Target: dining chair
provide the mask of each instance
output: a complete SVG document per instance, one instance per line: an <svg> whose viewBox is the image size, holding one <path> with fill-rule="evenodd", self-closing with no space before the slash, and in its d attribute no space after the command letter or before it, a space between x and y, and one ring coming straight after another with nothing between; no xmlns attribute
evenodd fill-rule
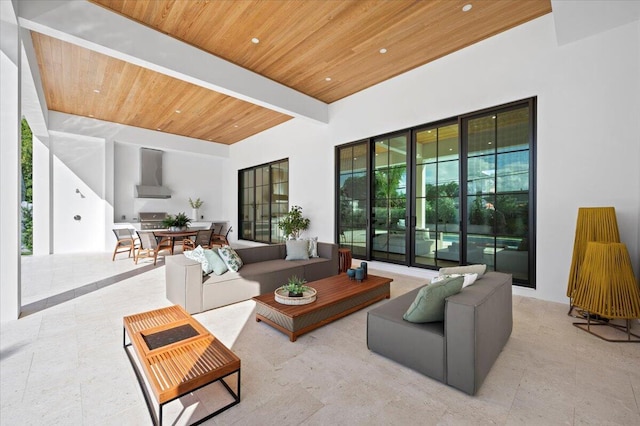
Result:
<svg viewBox="0 0 640 426"><path fill-rule="evenodd" d="M156 265L158 255L162 250L167 250L172 254L172 247L171 240L167 238L162 238L159 243L155 236L152 232L140 232L136 231L140 240L140 246L135 255L135 264L137 264L140 257L148 257L154 259L154 265Z"/></svg>
<svg viewBox="0 0 640 426"><path fill-rule="evenodd" d="M133 235L132 229L128 228L122 228L120 229L112 229L115 235L117 240L116 245L113 252L112 261L115 261L116 254L121 253L128 252L128 258L133 254L135 260L135 251L137 247L138 242L137 237Z"/></svg>
<svg viewBox="0 0 640 426"><path fill-rule="evenodd" d="M210 246L220 246L229 245L228 238L229 233L232 231L232 227L229 227L225 235L222 235L222 226L220 232L216 234L216 233L212 234Z"/></svg>
<svg viewBox="0 0 640 426"><path fill-rule="evenodd" d="M188 238L183 239L183 250L192 250L199 246L207 249L211 248L211 242L213 231L212 229L208 229L204 230L198 230L196 235L194 239Z"/></svg>

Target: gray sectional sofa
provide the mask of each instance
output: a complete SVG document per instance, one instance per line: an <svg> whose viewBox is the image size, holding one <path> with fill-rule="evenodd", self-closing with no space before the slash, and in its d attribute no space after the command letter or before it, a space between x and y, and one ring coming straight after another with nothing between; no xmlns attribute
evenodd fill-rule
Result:
<svg viewBox="0 0 640 426"><path fill-rule="evenodd" d="M188 312L192 314L249 299L255 296L274 291L287 282L288 278L294 275L305 279L309 282L338 274L339 264L337 244L318 242L317 248L319 257L306 260L286 260L286 244L278 244L247 248L239 248L235 250L243 261L244 266L237 272L229 271L219 276L213 274L203 277L200 263L189 259L182 254L166 257L166 296L172 303L181 305Z"/></svg>
<svg viewBox="0 0 640 426"><path fill-rule="evenodd" d="M419 372L472 395L477 392L511 334L513 321L512 312L512 275L495 272L488 272L473 284L464 288L461 292L446 299L444 322L424 323L414 323L403 320L403 315L415 299L419 289L411 291L369 311L367 319L367 345L371 350Z"/></svg>

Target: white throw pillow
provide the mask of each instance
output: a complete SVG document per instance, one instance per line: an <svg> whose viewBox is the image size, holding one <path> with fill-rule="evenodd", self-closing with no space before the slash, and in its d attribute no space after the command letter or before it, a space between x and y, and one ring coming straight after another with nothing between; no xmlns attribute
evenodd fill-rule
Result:
<svg viewBox="0 0 640 426"><path fill-rule="evenodd" d="M486 271L486 264L475 264L471 265L452 267L446 267L439 270L440 275L462 274L473 273L478 273L478 279L482 277L482 276Z"/></svg>
<svg viewBox="0 0 640 426"><path fill-rule="evenodd" d="M315 258L319 257L317 249L318 239L318 237L313 237L308 239L308 248L309 258Z"/></svg>
<svg viewBox="0 0 640 426"><path fill-rule="evenodd" d="M204 250L200 245L193 250L189 250L184 252L184 256L192 260L197 261L201 263L201 267L204 273L207 274L211 273L213 270L209 263L208 259L205 255Z"/></svg>
<svg viewBox="0 0 640 426"><path fill-rule="evenodd" d="M463 288L473 284L478 278L478 273L468 273L466 274L450 274L440 275L432 279L431 283L439 282L447 278L452 278L462 276L464 277Z"/></svg>
<svg viewBox="0 0 640 426"><path fill-rule="evenodd" d="M286 256L285 260L305 260L309 259L309 255L308 248L309 244L307 240L286 240Z"/></svg>

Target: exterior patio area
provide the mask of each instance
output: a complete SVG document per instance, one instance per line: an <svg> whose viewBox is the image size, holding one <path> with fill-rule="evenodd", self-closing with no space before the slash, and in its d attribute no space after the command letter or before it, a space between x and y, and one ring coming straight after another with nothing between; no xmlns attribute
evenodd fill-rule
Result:
<svg viewBox="0 0 640 426"><path fill-rule="evenodd" d="M514 295L514 332L476 397L471 397L368 351L366 344L366 308L307 334L292 343L282 333L255 321L255 302L247 301L195 315L198 320L242 360L242 399L240 404L212 419L205 424L281 425L312 424L410 424L419 420L421 424L580 425L637 425L640 421L640 352L636 344L607 343L573 327L565 305ZM24 304L32 308L19 319L2 323L0 339L1 424L98 425L137 425L150 423L149 414L132 369L122 347L122 316L170 305L164 294L164 262L142 261L138 266L124 256L111 261L109 252L78 255L25 256L22 264ZM220 393L215 387L180 399L165 408L165 424L189 424L212 410ZM371 273L392 277L392 298L424 283L434 272L423 271L420 278L372 268Z"/></svg>

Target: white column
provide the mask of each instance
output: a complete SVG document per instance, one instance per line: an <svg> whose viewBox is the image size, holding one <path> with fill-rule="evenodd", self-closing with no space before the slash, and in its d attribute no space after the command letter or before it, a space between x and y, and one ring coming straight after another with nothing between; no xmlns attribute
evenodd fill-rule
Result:
<svg viewBox="0 0 640 426"><path fill-rule="evenodd" d="M21 55L19 31L17 24L15 5L13 1L0 1L0 94L0 155L0 214L0 318L2 322L18 319L20 312L20 265L21 247L20 236L21 216L20 199L21 191L20 168L21 125L20 98L20 61Z"/></svg>
<svg viewBox="0 0 640 426"><path fill-rule="evenodd" d="M47 255L52 254L51 223L51 214L52 186L51 181L52 169L51 165L52 161L52 156L48 144L48 137L36 136L34 133L33 138L33 255Z"/></svg>

